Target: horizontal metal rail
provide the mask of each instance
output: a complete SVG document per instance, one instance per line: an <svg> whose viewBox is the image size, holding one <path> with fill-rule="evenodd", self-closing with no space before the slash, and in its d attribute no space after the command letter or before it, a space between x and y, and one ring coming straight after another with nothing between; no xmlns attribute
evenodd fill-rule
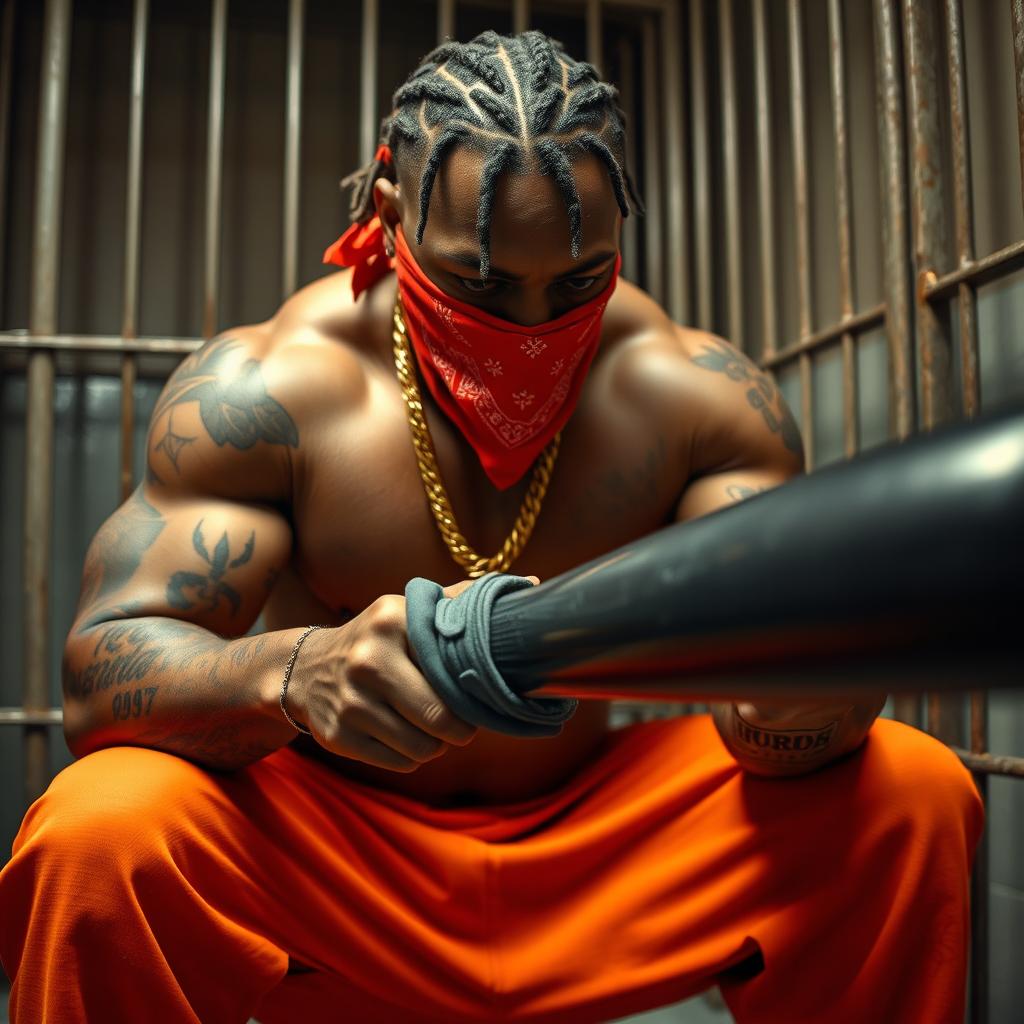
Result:
<svg viewBox="0 0 1024 1024"><path fill-rule="evenodd" d="M967 261L958 269L942 275L931 272L924 273L920 286L921 297L929 302L934 302L953 297L961 283L970 283L979 286L1010 274L1024 267L1024 239L981 258Z"/></svg>
<svg viewBox="0 0 1024 1024"><path fill-rule="evenodd" d="M40 334L31 335L26 332L16 331L12 332L0 332L0 349L19 350L55 350L89 352L96 351L127 353L189 354L204 345L204 339L186 338L124 338L120 336L103 336Z"/></svg>
<svg viewBox="0 0 1024 1024"><path fill-rule="evenodd" d="M814 351L840 339L846 334L860 334L884 324L886 315L886 305L883 303L839 321L807 336L764 358L760 362L763 368L773 368L806 353Z"/></svg>

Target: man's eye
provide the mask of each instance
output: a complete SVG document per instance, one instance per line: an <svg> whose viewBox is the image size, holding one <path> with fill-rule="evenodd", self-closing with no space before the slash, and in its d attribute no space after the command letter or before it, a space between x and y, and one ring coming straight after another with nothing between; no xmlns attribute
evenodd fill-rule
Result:
<svg viewBox="0 0 1024 1024"><path fill-rule="evenodd" d="M586 277L579 277L566 279L563 283L568 286L570 290L581 291L587 290L598 280L598 276L590 276Z"/></svg>
<svg viewBox="0 0 1024 1024"><path fill-rule="evenodd" d="M485 293L494 290L495 282L491 281L485 282L478 278L471 279L459 277L458 279L460 283L467 291L479 293Z"/></svg>

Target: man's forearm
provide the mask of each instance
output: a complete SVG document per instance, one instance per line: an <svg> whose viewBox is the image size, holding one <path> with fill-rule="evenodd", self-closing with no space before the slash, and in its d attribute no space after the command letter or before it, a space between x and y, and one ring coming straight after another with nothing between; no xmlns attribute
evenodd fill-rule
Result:
<svg viewBox="0 0 1024 1024"><path fill-rule="evenodd" d="M880 694L856 703L831 703L823 701L796 701L763 705L745 702L717 703L711 705L711 714L722 740L741 766L752 774L769 777L784 777L807 774L860 747L885 703L886 695Z"/></svg>
<svg viewBox="0 0 1024 1024"><path fill-rule="evenodd" d="M103 747L121 744L147 746L183 756L215 769L233 769L250 763L288 743L296 734L281 714L276 700L285 664L300 630L283 630L228 641L196 625L169 618L147 617L103 622L71 636L65 650L63 670L65 737L72 752L79 757Z"/></svg>

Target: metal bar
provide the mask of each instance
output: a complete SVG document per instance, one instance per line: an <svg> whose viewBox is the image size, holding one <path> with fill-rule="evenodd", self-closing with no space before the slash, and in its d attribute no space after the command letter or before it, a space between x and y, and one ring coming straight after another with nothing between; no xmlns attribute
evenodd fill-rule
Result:
<svg viewBox="0 0 1024 1024"><path fill-rule="evenodd" d="M587 61L600 70L603 63L603 52L601 6L601 0L586 0L585 19Z"/></svg>
<svg viewBox="0 0 1024 1024"><path fill-rule="evenodd" d="M134 389L137 376L137 357L133 354L126 354L121 360L121 442L120 465L120 496L122 502L126 501L134 489L134 426L135 422Z"/></svg>
<svg viewBox="0 0 1024 1024"><path fill-rule="evenodd" d="M0 323L3 317L6 288L5 262L6 240L7 185L9 158L10 117L12 90L13 44L15 25L16 0L5 0L0 28Z"/></svg>
<svg viewBox="0 0 1024 1024"><path fill-rule="evenodd" d="M642 25L642 102L644 133L644 198L646 213L644 219L644 236L647 291L660 303L665 304L663 210L663 191L661 174L663 163L660 151L660 136L657 130L659 101L658 52L655 16L645 16Z"/></svg>
<svg viewBox="0 0 1024 1024"><path fill-rule="evenodd" d="M63 708L55 708L28 710L21 708L0 708L0 725L40 726L59 725L63 722Z"/></svg>
<svg viewBox="0 0 1024 1024"><path fill-rule="evenodd" d="M205 215L205 268L202 330L205 339L216 335L219 280L222 178L223 168L224 106L227 22L227 0L212 0L212 13L210 47L210 73L208 118L206 204Z"/></svg>
<svg viewBox="0 0 1024 1024"><path fill-rule="evenodd" d="M118 336L106 336L42 334L34 335L20 331L16 332L0 332L0 349L19 350L32 352L48 350L81 351L100 351L120 353L146 353L189 354L203 345L203 339L179 338L140 338L128 339Z"/></svg>
<svg viewBox="0 0 1024 1024"><path fill-rule="evenodd" d="M1022 199L1024 196L1024 0L1011 0L1011 7L1012 29L1015 64L1016 90L1020 159Z"/></svg>
<svg viewBox="0 0 1024 1024"><path fill-rule="evenodd" d="M954 210L958 266L964 268L972 263L974 254L968 114L964 66L965 64L961 0L946 0L944 5L948 54ZM976 324L976 299L973 289L963 281L958 288L959 339L963 392L963 414L970 419L980 410L979 357Z"/></svg>
<svg viewBox="0 0 1024 1024"><path fill-rule="evenodd" d="M681 66L678 56L681 36L678 4L669 3L665 6L661 28L661 68L664 79L664 150L665 154L667 234L667 308L670 316L679 323L689 323L691 306L686 247L690 232L687 202L684 153L685 124L684 99L685 95Z"/></svg>
<svg viewBox="0 0 1024 1024"><path fill-rule="evenodd" d="M890 367L889 384L890 433L902 441L914 432L916 423L916 399L913 381L914 356L908 232L908 204L906 186L905 125L902 66L895 0L874 0L873 32L876 57L876 94L880 165L886 333ZM896 718L915 726L919 725L919 700L901 694L894 702Z"/></svg>
<svg viewBox="0 0 1024 1024"><path fill-rule="evenodd" d="M810 221L808 190L807 128L803 44L800 0L788 0L788 27L790 71L792 138L796 232L797 280L798 289L800 334L805 337L812 332L813 314L811 279Z"/></svg>
<svg viewBox="0 0 1024 1024"><path fill-rule="evenodd" d="M525 31L529 28L530 16L530 7L529 0L513 0L513 33L518 34Z"/></svg>
<svg viewBox="0 0 1024 1024"><path fill-rule="evenodd" d="M1024 241L1019 241L978 260L969 261L959 269L940 276L934 274L926 275L921 287L922 295L928 302L933 303L947 298L956 291L962 282L969 282L975 286L979 286L997 278L1006 276L1024 267Z"/></svg>
<svg viewBox="0 0 1024 1024"><path fill-rule="evenodd" d="M975 753L956 746L951 745L950 749L957 755L970 770L980 773L1024 777L1024 757L994 755L986 753Z"/></svg>
<svg viewBox="0 0 1024 1024"><path fill-rule="evenodd" d="M438 5L437 34L437 40L439 44L450 38L455 38L455 0L439 0Z"/></svg>
<svg viewBox="0 0 1024 1024"><path fill-rule="evenodd" d="M769 369L790 361L799 356L810 353L840 338L845 334L853 336L863 333L883 323L886 317L887 309L886 304L879 304L839 322L822 329L789 345L768 357L763 358L760 362L762 368Z"/></svg>
<svg viewBox="0 0 1024 1024"><path fill-rule="evenodd" d="M623 32L617 39L619 102L625 111L630 127L638 122L634 115L636 108L636 76L632 42ZM623 265L628 271L628 277L635 282L644 284L650 293L649 281L642 282L638 275L639 265L639 244L637 218L630 216L623 219L621 241ZM627 131L625 138L625 160L627 168L636 169L636 140L634 131Z"/></svg>
<svg viewBox="0 0 1024 1024"><path fill-rule="evenodd" d="M51 564L54 369L52 352L36 351L29 358L26 382L26 437L23 539L24 675L23 704L26 711L49 707L49 599L48 582ZM59 293L59 265L71 27L71 0L47 0L43 28L30 307L30 331L35 334L56 334ZM25 734L25 796L31 801L43 792L48 780L48 737L44 729L32 727Z"/></svg>
<svg viewBox="0 0 1024 1024"><path fill-rule="evenodd" d="M712 245L712 217L709 160L710 140L705 52L706 36L704 13L704 0L689 0L689 28L690 80L692 111L692 161L694 216L696 299L696 326L708 331L713 328ZM670 225L669 238L675 233L675 225Z"/></svg>
<svg viewBox="0 0 1024 1024"><path fill-rule="evenodd" d="M360 147L363 161L368 163L376 149L378 133L377 96L379 28L379 0L363 0L362 13L362 40L360 86Z"/></svg>
<svg viewBox="0 0 1024 1024"><path fill-rule="evenodd" d="M902 0L910 121L910 149L915 156L911 169L911 187L913 250L919 290L916 321L922 408L921 415L923 429L930 430L952 418L952 370L950 338L945 324L933 307L922 299L921 286L929 272L939 273L946 261L948 251L943 203L946 185L941 153L942 140L939 119L939 93L936 68L937 32L934 3Z"/></svg>
<svg viewBox="0 0 1024 1024"><path fill-rule="evenodd" d="M304 40L305 0L290 0L287 46L286 105L284 180L282 298L287 298L295 291L297 284L299 217L299 188Z"/></svg>
<svg viewBox="0 0 1024 1024"><path fill-rule="evenodd" d="M136 337L138 328L139 265L144 112L145 98L145 74L149 5L148 0L135 0L132 35L131 92L129 111L129 130L125 233L125 264L123 289L122 332L123 337Z"/></svg>
<svg viewBox="0 0 1024 1024"><path fill-rule="evenodd" d="M765 0L753 0L754 64L756 116L758 212L760 235L761 284L763 319L763 356L770 357L776 353L778 327L776 262L774 254L775 225L774 221L773 138L771 119L771 88L770 63L765 11Z"/></svg>
<svg viewBox="0 0 1024 1024"><path fill-rule="evenodd" d="M970 994L969 1017L971 1024L987 1024L990 1004L989 985L989 829L984 829L976 854L970 882L971 925L970 978ZM986 752L988 740L987 705L987 692L974 690L970 695L970 757L991 758ZM972 769L976 787L985 807L989 807L988 771L981 767ZM1024 762L1020 766L1024 775Z"/></svg>
<svg viewBox="0 0 1024 1024"><path fill-rule="evenodd" d="M793 164L794 170L794 201L796 225L797 275L800 333L803 338L811 334L813 321L811 281L810 218L808 182L807 131L803 42L800 0L789 0L787 9L788 17ZM812 367L809 352L800 353L801 418L806 470L813 470L815 453Z"/></svg>
<svg viewBox="0 0 1024 1024"><path fill-rule="evenodd" d="M829 31L831 83L836 172L837 233L839 253L839 287L841 314L844 319L853 313L853 272L852 261L853 231L851 217L850 183L851 177L845 62L845 45L840 0L828 0L827 14ZM857 433L857 371L853 335L846 331L842 337L844 455L848 458L856 454L858 446Z"/></svg>
<svg viewBox="0 0 1024 1024"><path fill-rule="evenodd" d="M739 165L739 140L737 116L736 73L735 63L736 49L733 19L733 0L719 0L719 38L722 105L723 187L725 211L726 265L727 287L727 328L729 340L741 350L746 350L743 325L742 246L741 238Z"/></svg>

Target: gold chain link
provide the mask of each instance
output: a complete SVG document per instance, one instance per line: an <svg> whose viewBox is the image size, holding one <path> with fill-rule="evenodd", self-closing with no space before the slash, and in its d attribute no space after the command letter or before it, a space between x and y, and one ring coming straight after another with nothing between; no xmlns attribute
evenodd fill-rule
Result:
<svg viewBox="0 0 1024 1024"><path fill-rule="evenodd" d="M468 578L477 578L491 571L506 572L525 546L533 530L549 485L560 442L560 432L549 442L536 463L530 484L512 529L498 553L489 558L480 555L472 549L460 531L449 499L441 478L414 371L400 299L397 295L394 312L393 347L396 370L405 403L419 470L429 506L442 536L454 560L467 572Z"/></svg>

